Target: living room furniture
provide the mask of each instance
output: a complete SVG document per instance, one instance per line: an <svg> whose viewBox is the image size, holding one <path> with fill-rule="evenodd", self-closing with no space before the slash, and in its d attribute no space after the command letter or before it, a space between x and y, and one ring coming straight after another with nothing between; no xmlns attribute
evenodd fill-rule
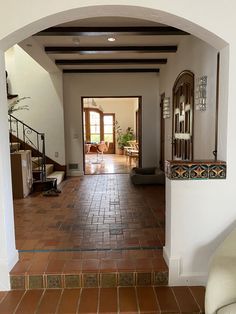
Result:
<svg viewBox="0 0 236 314"><path fill-rule="evenodd" d="M209 274L206 288L205 305L205 314L236 314L236 227L226 238L218 248L215 253L211 261L209 270Z"/></svg>
<svg viewBox="0 0 236 314"><path fill-rule="evenodd" d="M135 167L131 170L130 176L131 182L134 184L160 184L164 185L165 183L165 175L163 171L156 167L139 168Z"/></svg>

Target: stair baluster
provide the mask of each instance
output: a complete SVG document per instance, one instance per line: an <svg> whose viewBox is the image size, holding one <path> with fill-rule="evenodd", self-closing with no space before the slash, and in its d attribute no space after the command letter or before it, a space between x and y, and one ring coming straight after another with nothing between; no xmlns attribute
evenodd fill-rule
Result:
<svg viewBox="0 0 236 314"><path fill-rule="evenodd" d="M22 145L24 150L33 148L35 154L36 154L38 158L40 177L40 181L45 183L46 179L46 166L45 143L45 134L39 132L32 128L31 127L15 117L13 115L9 114L9 120L8 118L9 123L10 141L10 145L12 149L12 145L13 141L16 141ZM39 158L42 158L42 160L39 164Z"/></svg>

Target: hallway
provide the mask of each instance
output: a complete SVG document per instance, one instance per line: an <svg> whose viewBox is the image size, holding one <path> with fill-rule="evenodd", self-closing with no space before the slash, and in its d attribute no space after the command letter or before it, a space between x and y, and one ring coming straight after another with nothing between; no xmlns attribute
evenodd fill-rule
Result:
<svg viewBox="0 0 236 314"><path fill-rule="evenodd" d="M75 249L79 250L108 249L146 249L150 248L157 249L162 248L164 244L164 186L134 186L130 183L129 176L125 174L120 175L108 175L76 177L71 177L62 183L61 192L58 197L45 197L40 194L35 193L25 199L15 200L14 204L16 239L16 248L22 250L34 250Z"/></svg>

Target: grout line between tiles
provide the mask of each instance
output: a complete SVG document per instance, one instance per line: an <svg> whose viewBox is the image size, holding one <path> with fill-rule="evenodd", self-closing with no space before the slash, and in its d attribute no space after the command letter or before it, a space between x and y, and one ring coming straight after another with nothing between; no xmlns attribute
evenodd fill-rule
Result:
<svg viewBox="0 0 236 314"><path fill-rule="evenodd" d="M37 314L38 311L43 298L46 292L46 289L44 289L42 294L39 300L37 305L36 306L35 313Z"/></svg>
<svg viewBox="0 0 236 314"><path fill-rule="evenodd" d="M177 305L179 309L179 313L182 313L179 303L176 296L172 287L170 287L171 290L176 301Z"/></svg>
<svg viewBox="0 0 236 314"><path fill-rule="evenodd" d="M56 313L58 313L59 307L61 303L62 296L64 291L64 289L61 289L61 293L59 298L55 312Z"/></svg>
<svg viewBox="0 0 236 314"><path fill-rule="evenodd" d="M149 247L143 246L135 246L134 247L130 247L110 248L75 248L55 249L37 249L21 250L17 250L21 253L39 253L58 252L84 252L89 251L87 252L96 251L100 252L105 251L111 251L109 252L116 251L126 251L141 250L139 251L146 250L163 250L163 246L147 246Z"/></svg>
<svg viewBox="0 0 236 314"><path fill-rule="evenodd" d="M188 289L190 292L190 293L194 299L194 300L196 303L199 309L199 313L201 314L202 312L200 305L194 295L191 289L191 287L188 287Z"/></svg>
<svg viewBox="0 0 236 314"><path fill-rule="evenodd" d="M0 304L1 304L6 297L7 295L7 291L5 295L3 298L2 297Z"/></svg>
<svg viewBox="0 0 236 314"><path fill-rule="evenodd" d="M79 314L79 308L81 299L82 291L83 288L81 286L79 296L77 303L76 314Z"/></svg>
<svg viewBox="0 0 236 314"><path fill-rule="evenodd" d="M121 313L120 312L120 308L119 297L119 288L121 287L117 287L117 314Z"/></svg>
<svg viewBox="0 0 236 314"><path fill-rule="evenodd" d="M138 297L137 290L137 286L135 286L134 289L135 289L136 303L138 311L139 314L140 312L140 310Z"/></svg>
<svg viewBox="0 0 236 314"><path fill-rule="evenodd" d="M100 304L101 288L99 286L98 291L98 296L97 309L97 314L99 314Z"/></svg>
<svg viewBox="0 0 236 314"><path fill-rule="evenodd" d="M27 291L25 289L25 291L19 301L17 305L16 306L15 310L14 310L13 314L15 314L21 302Z"/></svg>

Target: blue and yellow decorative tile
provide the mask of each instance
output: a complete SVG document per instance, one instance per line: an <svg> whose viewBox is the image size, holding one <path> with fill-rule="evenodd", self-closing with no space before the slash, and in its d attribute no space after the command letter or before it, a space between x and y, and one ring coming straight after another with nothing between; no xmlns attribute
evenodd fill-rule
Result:
<svg viewBox="0 0 236 314"><path fill-rule="evenodd" d="M190 177L188 178L193 179L208 179L208 165L201 164L200 166L199 164L197 165L194 164L190 166Z"/></svg>
<svg viewBox="0 0 236 314"><path fill-rule="evenodd" d="M222 164L218 164L220 165L210 165L209 168L209 179L226 179L226 165Z"/></svg>

